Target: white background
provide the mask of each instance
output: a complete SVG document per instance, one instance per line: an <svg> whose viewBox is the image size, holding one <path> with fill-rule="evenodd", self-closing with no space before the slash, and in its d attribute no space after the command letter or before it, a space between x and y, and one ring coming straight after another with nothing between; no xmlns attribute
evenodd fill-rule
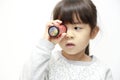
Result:
<svg viewBox="0 0 120 80"><path fill-rule="evenodd" d="M29 57L35 44L37 43L42 36L43 35L46 22L50 20L51 18L51 13L54 6L59 0L53 0L55 1L49 0L0 0L0 80L18 80L22 69L23 65ZM98 24L101 29L99 34L98 35L95 40L91 41L91 52L104 62L108 64L109 65L111 69L113 74L114 80L120 80L120 47L119 49L120 43L120 35L119 37L120 31L119 29L120 25L120 0L93 0L98 10L98 17L99 15Z"/></svg>

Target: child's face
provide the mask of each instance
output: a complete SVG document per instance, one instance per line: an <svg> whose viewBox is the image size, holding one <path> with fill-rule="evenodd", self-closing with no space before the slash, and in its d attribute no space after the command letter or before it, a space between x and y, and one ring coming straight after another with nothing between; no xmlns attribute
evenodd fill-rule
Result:
<svg viewBox="0 0 120 80"><path fill-rule="evenodd" d="M73 54L84 53L87 46L89 42L90 38L91 29L89 25L90 24L86 24L80 23L82 24L66 24L67 28L67 34L66 35L59 44L65 53L66 52L68 54L75 55Z"/></svg>

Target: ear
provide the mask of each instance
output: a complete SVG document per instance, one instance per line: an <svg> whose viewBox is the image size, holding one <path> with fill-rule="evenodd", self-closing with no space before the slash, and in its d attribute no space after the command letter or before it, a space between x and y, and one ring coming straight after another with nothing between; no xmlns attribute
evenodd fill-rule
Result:
<svg viewBox="0 0 120 80"><path fill-rule="evenodd" d="M98 26L94 27L94 28L91 32L90 38L93 39L94 39L99 31L99 27Z"/></svg>

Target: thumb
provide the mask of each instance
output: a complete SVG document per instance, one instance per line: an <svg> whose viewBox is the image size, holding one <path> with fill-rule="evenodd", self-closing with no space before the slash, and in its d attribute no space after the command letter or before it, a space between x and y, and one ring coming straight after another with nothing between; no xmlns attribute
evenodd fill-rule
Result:
<svg viewBox="0 0 120 80"><path fill-rule="evenodd" d="M66 33L62 33L62 35L60 37L56 38L51 38L50 41L55 44L59 43L66 35Z"/></svg>
<svg viewBox="0 0 120 80"><path fill-rule="evenodd" d="M61 37L59 39L59 43L66 35L66 33L62 33Z"/></svg>

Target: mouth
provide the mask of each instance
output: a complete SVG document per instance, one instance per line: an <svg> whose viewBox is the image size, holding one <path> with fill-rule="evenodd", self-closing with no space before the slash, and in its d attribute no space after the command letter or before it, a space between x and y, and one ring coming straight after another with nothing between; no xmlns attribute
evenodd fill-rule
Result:
<svg viewBox="0 0 120 80"><path fill-rule="evenodd" d="M71 48L75 47L75 44L73 43L68 43L67 42L66 47L71 49Z"/></svg>

